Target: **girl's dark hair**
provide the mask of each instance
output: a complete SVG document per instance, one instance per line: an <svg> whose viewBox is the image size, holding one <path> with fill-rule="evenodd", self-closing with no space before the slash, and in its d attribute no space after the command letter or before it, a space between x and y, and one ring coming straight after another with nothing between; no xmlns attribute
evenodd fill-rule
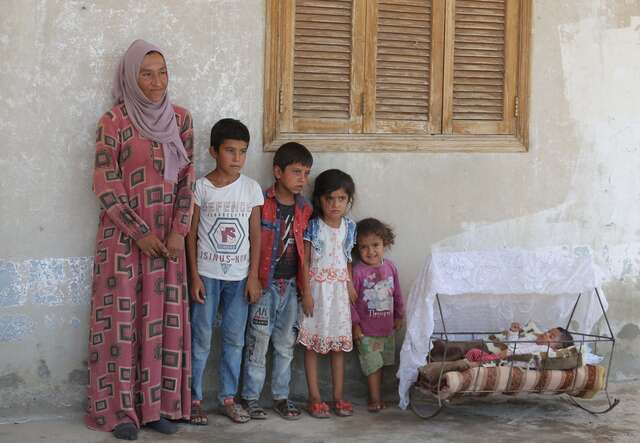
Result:
<svg viewBox="0 0 640 443"><path fill-rule="evenodd" d="M322 215L321 208L320 197L331 193L342 188L348 196L350 205L354 202L355 186L354 181L350 175L338 169L330 169L324 171L320 174L317 177L314 184L314 189L312 197L314 210L312 215L315 217Z"/></svg>
<svg viewBox="0 0 640 443"><path fill-rule="evenodd" d="M357 224L357 238L364 236L373 234L381 238L385 247L388 247L394 244L395 235L392 228L388 225L374 218L366 218L361 220Z"/></svg>

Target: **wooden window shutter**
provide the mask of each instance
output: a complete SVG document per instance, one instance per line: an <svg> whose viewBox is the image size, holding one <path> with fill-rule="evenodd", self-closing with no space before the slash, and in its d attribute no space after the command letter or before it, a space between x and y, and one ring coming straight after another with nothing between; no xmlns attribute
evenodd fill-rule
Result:
<svg viewBox="0 0 640 443"><path fill-rule="evenodd" d="M520 0L451 0L447 2L446 13L443 107L443 134L515 134L516 124L515 114L518 66L519 12Z"/></svg>
<svg viewBox="0 0 640 443"><path fill-rule="evenodd" d="M265 150L274 150L287 141L298 141L316 151L408 151L525 152L528 145L529 84L529 59L532 0L266 0L267 10L265 52L265 93L264 132Z"/></svg>
<svg viewBox="0 0 640 443"><path fill-rule="evenodd" d="M357 4L365 0L290 0L283 0L283 13L293 15L284 20L283 59L283 71L280 94L280 128L281 132L324 133L343 133L362 132L362 119L363 45L364 14Z"/></svg>
<svg viewBox="0 0 640 443"><path fill-rule="evenodd" d="M444 21L444 0L372 0L367 3L367 31L368 37L366 51L364 132L416 134L441 133L441 99Z"/></svg>

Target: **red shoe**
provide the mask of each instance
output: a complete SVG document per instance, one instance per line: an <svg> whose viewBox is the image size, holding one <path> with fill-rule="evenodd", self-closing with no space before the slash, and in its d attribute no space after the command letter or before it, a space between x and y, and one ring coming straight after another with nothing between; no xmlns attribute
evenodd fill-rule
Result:
<svg viewBox="0 0 640 443"><path fill-rule="evenodd" d="M330 418L329 407L325 402L316 402L314 403L310 402L307 408L309 415L315 418L322 419L326 418Z"/></svg>
<svg viewBox="0 0 640 443"><path fill-rule="evenodd" d="M339 400L334 403L334 411L337 416L344 417L352 416L353 414L353 406L350 402L343 400Z"/></svg>

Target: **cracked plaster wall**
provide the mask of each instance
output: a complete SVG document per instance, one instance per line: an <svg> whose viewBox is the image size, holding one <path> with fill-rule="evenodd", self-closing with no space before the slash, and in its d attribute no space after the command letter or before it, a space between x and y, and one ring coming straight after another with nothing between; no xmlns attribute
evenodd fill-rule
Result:
<svg viewBox="0 0 640 443"><path fill-rule="evenodd" d="M264 0L188 0L181 2L125 1L3 0L0 18L0 170L0 414L13 408L34 410L36 404L78 407L82 404L92 255L98 208L90 187L96 119L111 105L109 89L116 62L130 41L141 36L161 46L168 56L172 100L190 109L194 116L198 174L204 174L213 164L206 151L209 127L219 118L233 116L247 122L253 138L245 172L268 186L272 156L261 152L264 27ZM544 246L562 244L590 246L604 272L603 286L610 301L610 319L620 341L612 375L618 379L636 378L640 367L640 277L640 87L640 0L534 0L531 95L530 152L519 154L316 153L313 174L337 165L353 175L359 191L353 217L375 215L394 225L398 240L390 255L397 262L405 294L431 247L462 249ZM354 359L349 359L347 390L360 395L366 391ZM301 355L296 355L292 389L298 396L305 393Z"/></svg>

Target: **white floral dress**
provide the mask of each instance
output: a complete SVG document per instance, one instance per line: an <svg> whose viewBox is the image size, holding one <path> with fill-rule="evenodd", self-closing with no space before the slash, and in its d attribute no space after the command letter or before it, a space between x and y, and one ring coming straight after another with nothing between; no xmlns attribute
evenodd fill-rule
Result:
<svg viewBox="0 0 640 443"><path fill-rule="evenodd" d="M321 354L325 354L331 351L349 351L353 349L350 305L347 284L350 278L347 267L347 257L345 249L345 238L351 225L344 218L339 228L332 228L318 218L318 228L314 233L314 238L310 239L305 236L305 240L311 240L312 244L310 262L310 287L314 305L313 316L306 316L301 312L301 323L297 341L307 348Z"/></svg>

